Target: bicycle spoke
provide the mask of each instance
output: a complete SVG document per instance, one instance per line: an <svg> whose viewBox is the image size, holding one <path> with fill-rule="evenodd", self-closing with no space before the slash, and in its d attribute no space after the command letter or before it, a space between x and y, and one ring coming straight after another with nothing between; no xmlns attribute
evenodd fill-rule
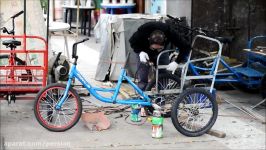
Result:
<svg viewBox="0 0 266 150"><path fill-rule="evenodd" d="M46 95L49 96L49 97L52 101L54 107L55 104L55 101L48 93L48 91Z"/></svg>
<svg viewBox="0 0 266 150"><path fill-rule="evenodd" d="M48 123L51 124L52 122L53 114L52 112L51 117L49 117Z"/></svg>
<svg viewBox="0 0 266 150"><path fill-rule="evenodd" d="M184 122L184 118L179 121L182 126L186 129L190 131L195 131L200 130L200 128L204 127L206 123L210 120L210 116L214 113L209 113L210 110L212 112L212 109L207 107L211 105L210 104L208 97L207 98L204 94L198 93L193 93L195 94L187 95L182 101L182 103L180 103L179 107L183 106L183 108L178 110L178 111L180 114L180 116L186 116L184 115L185 113L188 115L185 121ZM192 115L194 114L196 110L197 114Z"/></svg>
<svg viewBox="0 0 266 150"><path fill-rule="evenodd" d="M46 101L48 100L43 100L43 102L44 102L52 108L53 106L48 102ZM43 98L44 97L40 98L43 99Z"/></svg>
<svg viewBox="0 0 266 150"><path fill-rule="evenodd" d="M61 120L59 116L59 124L61 126L62 126L61 123L61 122L60 119ZM59 115L59 114L58 113L58 115Z"/></svg>
<svg viewBox="0 0 266 150"><path fill-rule="evenodd" d="M46 120L49 116L53 116L52 115L53 114L48 115L44 118L42 119Z"/></svg>
<svg viewBox="0 0 266 150"><path fill-rule="evenodd" d="M62 112L65 120L66 125L67 124L66 115L64 112Z"/></svg>
<svg viewBox="0 0 266 150"><path fill-rule="evenodd" d="M51 109L49 110L40 110L38 111L45 112L54 111Z"/></svg>
<svg viewBox="0 0 266 150"><path fill-rule="evenodd" d="M57 115L55 122L55 126L57 123L58 118L59 120L59 112L57 112L57 114L56 117Z"/></svg>

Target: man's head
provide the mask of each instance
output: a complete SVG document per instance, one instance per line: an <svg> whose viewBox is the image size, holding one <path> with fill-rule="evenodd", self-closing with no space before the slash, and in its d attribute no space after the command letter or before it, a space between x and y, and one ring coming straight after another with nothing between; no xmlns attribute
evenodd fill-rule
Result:
<svg viewBox="0 0 266 150"><path fill-rule="evenodd" d="M149 41L151 51L152 50L154 50L161 51L164 47L166 39L165 34L163 32L159 30L154 30L156 31L153 31L150 35L148 39Z"/></svg>

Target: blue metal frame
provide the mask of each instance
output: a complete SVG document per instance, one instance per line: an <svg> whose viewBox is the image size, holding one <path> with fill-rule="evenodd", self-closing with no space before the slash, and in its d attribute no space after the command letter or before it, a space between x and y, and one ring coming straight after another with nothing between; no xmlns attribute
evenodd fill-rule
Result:
<svg viewBox="0 0 266 150"><path fill-rule="evenodd" d="M219 83L232 82L230 83L237 82L243 84L244 84L250 87L255 86L260 84L260 80L255 79L253 80L244 80L242 75L234 68L230 67L221 57L220 61L222 65L226 68L228 72L226 73L217 73L216 76L215 83ZM200 75L199 71L210 71L210 73L208 74L212 75L214 71L216 62L217 64L217 58L215 58L214 62L211 68L204 68L196 66L191 63L189 63L189 68L191 71L193 75ZM254 42L254 40L266 38L266 36L256 36L249 40L248 44L248 48L251 49ZM244 68L248 69L252 69L248 67L251 61L252 62L251 57L255 54L249 53L248 54L247 63L247 67ZM258 59L261 59L262 56L254 56ZM227 77L231 77L232 78L227 78Z"/></svg>
<svg viewBox="0 0 266 150"><path fill-rule="evenodd" d="M237 72L232 69L221 57L220 61L223 66L228 69L229 72L230 70L230 73L217 73L216 76L215 83L230 82L240 82L240 80L238 80L242 77L241 76L237 74ZM199 70L200 71L209 71L209 75L212 75L214 73L216 64L217 62L217 58L215 58L214 62L211 68L204 68L193 65L193 63L189 63L189 68L192 72L193 75L197 75L200 76ZM221 79L218 77L226 77L231 76L234 78L232 79Z"/></svg>
<svg viewBox="0 0 266 150"><path fill-rule="evenodd" d="M207 98L209 98L205 95L200 93L194 93L196 94L195 97L197 97L197 103L205 103ZM212 103L208 103L208 105L202 105L201 104L200 109L205 108L212 108ZM191 95L188 96L189 100L188 98L189 104L194 104L193 99L191 96Z"/></svg>
<svg viewBox="0 0 266 150"><path fill-rule="evenodd" d="M256 36L249 40L248 45L247 45L249 49L251 49L253 45L253 43L255 40L265 38L266 40L266 36L260 35L262 36Z"/></svg>
<svg viewBox="0 0 266 150"><path fill-rule="evenodd" d="M256 61L258 61L262 63L264 65L266 65L266 59L265 61L261 61L264 60L265 56L263 56L249 52L248 51L247 60L247 66L248 66L252 63ZM247 47L249 47L247 48L251 50L253 46L254 41L260 39L266 39L266 36L256 36L254 37L249 40Z"/></svg>
<svg viewBox="0 0 266 150"><path fill-rule="evenodd" d="M69 77L65 91L63 97L61 98L56 106L56 109L60 109L62 105L65 101L67 97L67 94L70 88L71 84L73 78L77 78L82 84L90 93L92 95L99 100L106 103L121 104L127 105L138 104L142 106L152 106L151 101L151 100L148 95L143 92L137 85L132 82L128 76L126 76L126 71L125 69L121 69L121 71L117 84L115 88L100 88L94 87L88 82L86 80L80 73L77 69L75 64L71 68L69 75ZM137 92L143 99L127 99L125 100L121 99L117 99L121 85L123 80L126 80ZM104 97L97 93L97 91L114 93L113 94L112 96L108 98Z"/></svg>

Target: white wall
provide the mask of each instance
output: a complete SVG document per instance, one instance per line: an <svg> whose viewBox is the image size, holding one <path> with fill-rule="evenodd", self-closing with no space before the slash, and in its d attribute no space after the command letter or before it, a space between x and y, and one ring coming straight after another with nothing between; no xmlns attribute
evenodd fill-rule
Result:
<svg viewBox="0 0 266 150"><path fill-rule="evenodd" d="M177 17L181 17L183 16L187 17L188 22L190 25L191 19L191 6L192 0L167 0L167 14Z"/></svg>
<svg viewBox="0 0 266 150"><path fill-rule="evenodd" d="M156 2L162 3L161 4L161 12L160 14L164 15L168 14L173 16L176 17L180 17L184 16L187 17L188 22L190 25L191 19L191 6L192 0L145 0L145 13L152 13L153 15L152 8L153 7L154 7L153 3Z"/></svg>

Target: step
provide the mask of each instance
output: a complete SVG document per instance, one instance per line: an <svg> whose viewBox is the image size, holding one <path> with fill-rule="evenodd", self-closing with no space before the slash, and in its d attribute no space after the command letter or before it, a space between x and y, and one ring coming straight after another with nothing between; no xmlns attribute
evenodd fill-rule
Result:
<svg viewBox="0 0 266 150"><path fill-rule="evenodd" d="M248 67L237 67L239 68L234 68L236 72L245 76L255 78L257 78L255 77L259 78L263 77L263 73L260 72Z"/></svg>

